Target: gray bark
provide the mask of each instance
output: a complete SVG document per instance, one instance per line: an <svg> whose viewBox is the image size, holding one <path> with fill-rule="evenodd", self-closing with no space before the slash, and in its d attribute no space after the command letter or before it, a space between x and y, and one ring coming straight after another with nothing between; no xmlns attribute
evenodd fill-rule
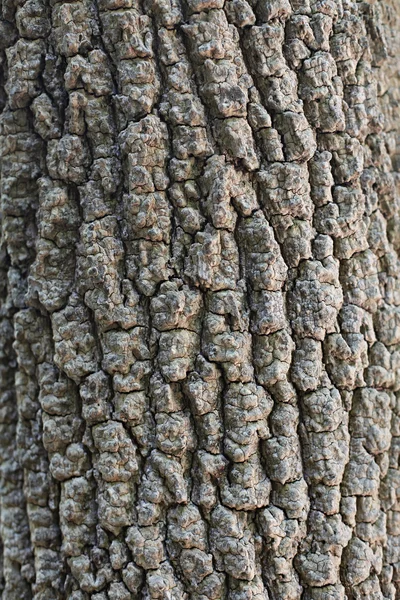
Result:
<svg viewBox="0 0 400 600"><path fill-rule="evenodd" d="M0 26L1 279L0 284L0 587L2 600L185 600L394 600L400 598L400 155L400 3L393 0L2 0Z"/></svg>

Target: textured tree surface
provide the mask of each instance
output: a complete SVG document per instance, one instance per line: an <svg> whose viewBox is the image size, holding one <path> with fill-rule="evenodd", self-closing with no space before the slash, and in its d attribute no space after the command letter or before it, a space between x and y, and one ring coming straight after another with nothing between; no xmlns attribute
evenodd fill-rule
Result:
<svg viewBox="0 0 400 600"><path fill-rule="evenodd" d="M400 598L400 8L400 0L53 0L2 0L0 27L1 270L0 349L0 519L2 600L220 600L394 600Z"/></svg>

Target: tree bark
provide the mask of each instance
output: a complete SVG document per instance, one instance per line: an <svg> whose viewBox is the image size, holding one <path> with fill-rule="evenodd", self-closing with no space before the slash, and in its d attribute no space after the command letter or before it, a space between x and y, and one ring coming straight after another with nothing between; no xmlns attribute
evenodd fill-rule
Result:
<svg viewBox="0 0 400 600"><path fill-rule="evenodd" d="M2 0L0 27L1 268L0 295L0 519L2 600L185 600L394 600L400 598L400 198L399 194L400 6L398 0L64 0Z"/></svg>

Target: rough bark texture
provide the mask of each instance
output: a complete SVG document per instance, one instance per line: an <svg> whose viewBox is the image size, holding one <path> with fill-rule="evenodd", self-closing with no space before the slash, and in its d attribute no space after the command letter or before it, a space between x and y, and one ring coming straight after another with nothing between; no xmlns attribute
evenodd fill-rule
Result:
<svg viewBox="0 0 400 600"><path fill-rule="evenodd" d="M0 121L2 241L1 251L0 528L2 561L0 583L3 600L154 600L343 600L400 598L400 117L400 3L396 0L79 0L68 2L2 0Z"/></svg>

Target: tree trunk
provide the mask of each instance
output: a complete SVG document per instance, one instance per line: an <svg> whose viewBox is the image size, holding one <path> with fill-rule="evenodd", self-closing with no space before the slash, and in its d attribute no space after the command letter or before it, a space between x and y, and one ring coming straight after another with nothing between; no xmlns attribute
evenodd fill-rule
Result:
<svg viewBox="0 0 400 600"><path fill-rule="evenodd" d="M0 518L2 600L185 600L392 600L400 598L400 116L400 5L398 0L82 0L73 1L3 0L0 24L1 247Z"/></svg>

